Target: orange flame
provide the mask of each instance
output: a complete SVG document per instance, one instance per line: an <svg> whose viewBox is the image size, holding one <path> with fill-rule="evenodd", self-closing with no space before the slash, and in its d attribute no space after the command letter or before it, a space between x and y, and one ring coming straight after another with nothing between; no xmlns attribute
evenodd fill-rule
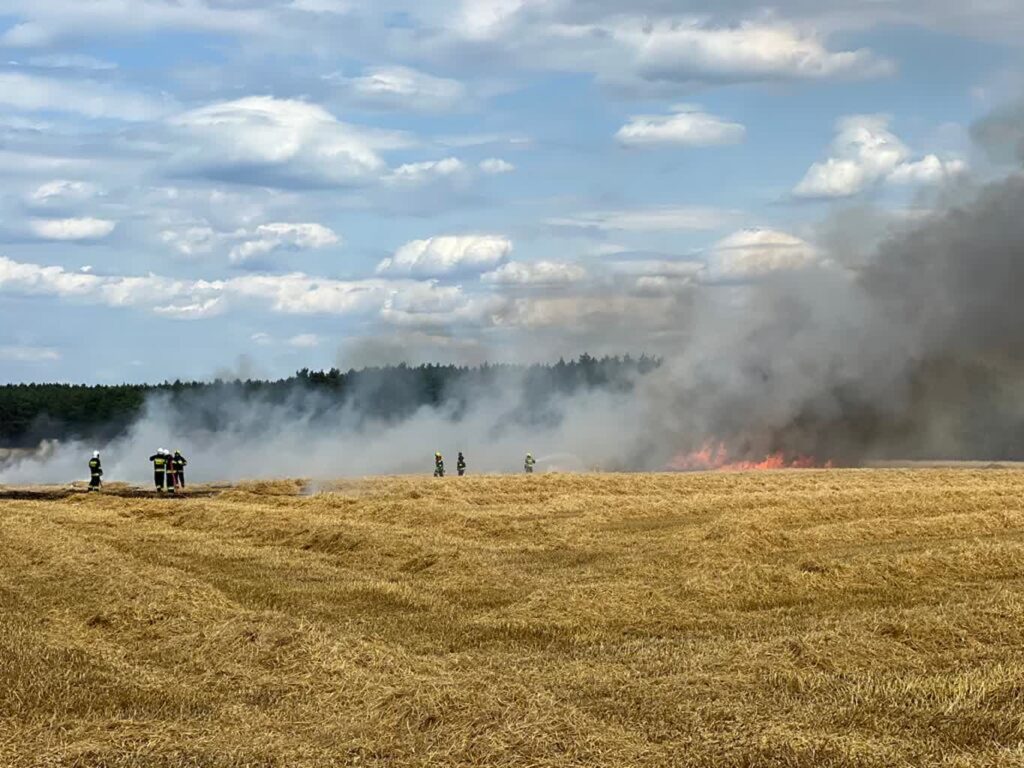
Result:
<svg viewBox="0 0 1024 768"><path fill-rule="evenodd" d="M769 455L760 461L742 460L732 460L724 443L707 442L701 449L676 456L668 465L668 469L676 471L745 471L791 469L833 468L834 464L831 460L822 463L812 457L805 456L787 457L782 451Z"/></svg>

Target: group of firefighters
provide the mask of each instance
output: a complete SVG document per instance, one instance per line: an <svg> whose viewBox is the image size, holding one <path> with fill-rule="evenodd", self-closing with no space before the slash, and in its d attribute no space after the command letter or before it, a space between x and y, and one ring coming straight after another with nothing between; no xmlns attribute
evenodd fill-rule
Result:
<svg viewBox="0 0 1024 768"><path fill-rule="evenodd" d="M179 450L171 451L161 448L149 459L154 465L154 481L157 492L165 492L172 493L185 488L185 476L184 471L188 462ZM90 475L89 491L99 491L101 486L103 473L102 464L99 451L94 451L92 457L88 463Z"/></svg>
<svg viewBox="0 0 1024 768"><path fill-rule="evenodd" d="M154 473L154 481L157 492L175 493L185 487L185 468L188 462L179 450L172 452L161 447L155 454L149 457L149 461L153 463ZM90 477L89 491L99 491L103 474L102 465L99 451L94 451L89 463ZM434 477L445 477L444 458L440 452L435 452ZM459 477L466 475L467 464L464 454L460 450L457 460L456 468ZM524 462L524 470L528 475L533 473L536 462L531 453L527 453Z"/></svg>
<svg viewBox="0 0 1024 768"><path fill-rule="evenodd" d="M184 469L188 462L178 449L172 453L168 450L162 448L148 459L154 464L154 481L157 492L175 493L178 489L184 489L185 485Z"/></svg>
<svg viewBox="0 0 1024 768"><path fill-rule="evenodd" d="M439 452L435 452L435 462L434 477L445 477L445 467L443 455ZM467 465L463 452L459 451L456 466L458 476L465 476ZM533 474L536 462L531 453L527 453L524 464L524 472L528 474Z"/></svg>

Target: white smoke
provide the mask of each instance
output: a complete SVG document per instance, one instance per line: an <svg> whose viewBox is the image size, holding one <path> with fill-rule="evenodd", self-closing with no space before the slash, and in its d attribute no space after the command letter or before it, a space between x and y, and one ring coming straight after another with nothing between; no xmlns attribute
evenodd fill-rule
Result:
<svg viewBox="0 0 1024 768"><path fill-rule="evenodd" d="M625 394L594 390L537 404L538 418L531 424L529 403L524 412L511 413L509 407L521 394L508 384L499 391L468 392L468 406L456 415L451 406L423 407L409 417L393 423L369 420L348 406L321 411L321 396L311 392L283 404L238 399L232 396L210 394L204 405L217 408L228 426L209 431L191 429L183 412L166 395L151 396L141 417L124 436L103 447L75 441L59 445L42 461L27 459L0 469L0 484L61 483L88 476L87 461L95 448L101 448L106 482L152 483L152 466L148 459L160 446L182 451L188 460L187 483L294 477L317 480L387 474L431 474L435 450L443 453L448 472L454 474L457 452L465 453L470 474L521 472L527 451L540 458L537 472L619 467L630 446L622 444L622 436L631 434L639 414L637 401Z"/></svg>

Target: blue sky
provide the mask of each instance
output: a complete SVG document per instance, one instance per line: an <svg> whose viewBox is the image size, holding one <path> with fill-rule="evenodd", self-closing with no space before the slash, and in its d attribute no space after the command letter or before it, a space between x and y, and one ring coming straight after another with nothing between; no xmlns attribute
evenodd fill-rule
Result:
<svg viewBox="0 0 1024 768"><path fill-rule="evenodd" d="M547 359L584 352L673 352L680 298L834 264L828 225L845 211L869 208L877 221L905 222L948 191L1004 173L968 140L971 123L1020 96L1024 7L1010 0L991 0L974 9L946 0L725 2L705 0L467 0L456 2L326 0L7 0L0 32L0 379L111 382L240 375L284 376L298 368L393 362Z"/></svg>

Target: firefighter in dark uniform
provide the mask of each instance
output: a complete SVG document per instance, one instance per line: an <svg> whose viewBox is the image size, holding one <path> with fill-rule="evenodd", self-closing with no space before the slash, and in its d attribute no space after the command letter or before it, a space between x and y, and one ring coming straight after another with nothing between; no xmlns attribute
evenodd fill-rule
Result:
<svg viewBox="0 0 1024 768"><path fill-rule="evenodd" d="M464 456L461 450L458 455L457 462L457 472L460 477L465 475L467 465Z"/></svg>
<svg viewBox="0 0 1024 768"><path fill-rule="evenodd" d="M167 451L161 448L153 455L148 459L153 463L154 469L154 483L158 492L163 492L165 488L166 474L169 468L170 458ZM170 488L173 490L173 483Z"/></svg>
<svg viewBox="0 0 1024 768"><path fill-rule="evenodd" d="M100 491L101 482L101 478L103 474L99 451L94 451L92 457L88 463L90 471L90 477L89 492Z"/></svg>
<svg viewBox="0 0 1024 768"><path fill-rule="evenodd" d="M174 474L174 484L177 488L184 489L185 483L184 469L188 462L179 450L175 450L174 454L171 460L171 467Z"/></svg>

